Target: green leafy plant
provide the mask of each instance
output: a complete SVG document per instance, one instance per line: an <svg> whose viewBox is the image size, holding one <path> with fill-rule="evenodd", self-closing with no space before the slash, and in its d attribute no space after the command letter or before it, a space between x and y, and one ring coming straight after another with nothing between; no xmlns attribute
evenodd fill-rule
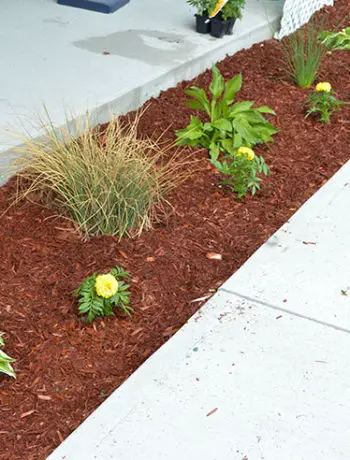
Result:
<svg viewBox="0 0 350 460"><path fill-rule="evenodd" d="M184 92L193 99L186 102L190 108L203 112L208 120L203 122L197 116L191 116L190 123L186 128L176 131L178 145L200 146L208 149L212 158L217 158L219 153L223 151L229 154L234 154L236 149L242 146L252 146L256 144L274 141L272 136L279 131L266 120L262 114L266 113L275 115L274 111L266 106L254 108L254 101L246 101L234 103L236 94L242 87L242 75L236 75L225 84L224 79L215 65L212 70L213 76L209 89L211 96L208 97L203 89L194 86Z"/></svg>
<svg viewBox="0 0 350 460"><path fill-rule="evenodd" d="M305 102L307 109L306 117L310 116L311 114L315 113L320 115L320 121L323 123L329 123L331 116L334 112L339 111L346 102L338 100L334 94L331 87L330 83L326 82L321 82L316 85L315 91L313 91Z"/></svg>
<svg viewBox="0 0 350 460"><path fill-rule="evenodd" d="M347 27L338 32L330 31L324 31L319 34L318 38L322 43L326 47L336 50L350 50L350 27Z"/></svg>
<svg viewBox="0 0 350 460"><path fill-rule="evenodd" d="M7 355L7 354L0 349L0 373L3 373L11 377L16 378L16 375L11 364L11 363L15 362L15 360ZM5 345L4 341L2 337L3 333L0 333L0 348L4 347Z"/></svg>
<svg viewBox="0 0 350 460"><path fill-rule="evenodd" d="M291 80L300 87L307 88L311 87L318 75L322 67L327 51L326 46L318 40L318 36L323 29L324 18L318 19L314 16L309 23L290 35L284 38L281 42L284 60L287 72Z"/></svg>
<svg viewBox="0 0 350 460"><path fill-rule="evenodd" d="M65 126L57 128L47 113L40 122L41 131L45 134L40 138L36 138L19 134L13 136L22 144L17 150L19 154L12 167L19 180L19 194L16 201L26 197L30 199L32 192L39 192L42 197L42 204L73 220L85 238L96 235L109 234L121 237L138 235L144 230L150 229L166 204L165 195L189 176L188 169L183 168L184 162L179 160L177 154L169 154L171 146L165 147L159 139L141 138L137 134L140 115L136 116L134 121L122 124L118 119L113 119L104 129L93 129L93 122L89 114L77 121L72 122L67 118Z"/></svg>
<svg viewBox="0 0 350 460"><path fill-rule="evenodd" d="M224 20L231 19L241 19L242 17L243 11L245 4L245 0L228 0L228 1L225 5L222 10L222 17Z"/></svg>
<svg viewBox="0 0 350 460"><path fill-rule="evenodd" d="M79 313L87 316L87 320L91 322L98 316L109 316L113 315L113 308L118 308L129 317L134 309L129 305L130 299L129 285L122 280L131 276L120 267L114 267L109 273L103 274L93 274L85 279L79 287L75 290L74 295L79 297Z"/></svg>
<svg viewBox="0 0 350 460"><path fill-rule="evenodd" d="M203 15L203 13L207 12L210 8L212 1L213 0L187 0L187 3L194 8L196 8L197 11L199 15Z"/></svg>
<svg viewBox="0 0 350 460"><path fill-rule="evenodd" d="M213 156L210 161L226 178L222 180L222 184L230 186L233 192L237 194L238 199L243 198L250 190L253 196L260 187L261 179L258 174L263 174L267 176L269 173L269 169L263 157L255 155L254 151L247 147L240 147L235 152L221 156Z"/></svg>

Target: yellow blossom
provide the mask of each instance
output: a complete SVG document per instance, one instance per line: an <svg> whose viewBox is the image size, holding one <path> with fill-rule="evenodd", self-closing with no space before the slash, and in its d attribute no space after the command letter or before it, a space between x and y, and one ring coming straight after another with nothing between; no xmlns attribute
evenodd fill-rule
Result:
<svg viewBox="0 0 350 460"><path fill-rule="evenodd" d="M116 294L118 290L118 282L115 277L111 274L104 274L102 275L98 275L96 279L95 286L97 295L102 297L105 298L109 298Z"/></svg>
<svg viewBox="0 0 350 460"><path fill-rule="evenodd" d="M237 154L238 157L242 157L244 156L250 161L254 159L255 155L254 151L251 148L242 146L243 147L239 147Z"/></svg>
<svg viewBox="0 0 350 460"><path fill-rule="evenodd" d="M331 91L332 87L330 83L328 82L321 82L317 84L315 88L317 92L325 92L329 93Z"/></svg>

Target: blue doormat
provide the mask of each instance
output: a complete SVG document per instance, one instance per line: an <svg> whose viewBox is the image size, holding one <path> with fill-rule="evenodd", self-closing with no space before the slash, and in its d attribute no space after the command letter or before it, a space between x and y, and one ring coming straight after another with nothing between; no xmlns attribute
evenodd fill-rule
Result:
<svg viewBox="0 0 350 460"><path fill-rule="evenodd" d="M123 6L129 2L129 0L58 0L58 4L64 5L91 10L103 13L112 13Z"/></svg>

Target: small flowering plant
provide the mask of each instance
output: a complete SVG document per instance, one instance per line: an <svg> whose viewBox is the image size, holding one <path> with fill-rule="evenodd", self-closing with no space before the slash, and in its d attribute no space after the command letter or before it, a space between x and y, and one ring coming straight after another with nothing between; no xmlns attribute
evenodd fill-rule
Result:
<svg viewBox="0 0 350 460"><path fill-rule="evenodd" d="M9 356L4 352L0 349L0 373L3 373L11 377L16 378L16 375L11 364L15 361L14 359ZM2 338L2 333L0 333L0 348L4 347L5 344L3 339Z"/></svg>
<svg viewBox="0 0 350 460"><path fill-rule="evenodd" d="M315 90L309 96L305 103L307 107L306 117L309 117L311 114L316 113L320 115L320 121L323 123L328 123L330 120L332 114L336 111L340 110L342 106L345 102L338 100L335 96L330 83L328 82L321 82L316 85Z"/></svg>
<svg viewBox="0 0 350 460"><path fill-rule="evenodd" d="M262 156L257 156L251 148L246 146L241 146L232 153L224 155L224 156L221 160L218 154L216 158L212 156L210 162L223 174L228 177L221 182L230 186L232 191L236 193L238 199L243 198L250 190L252 195L255 195L256 191L260 189L260 183L262 179L258 175L262 173L267 176L269 173L269 169Z"/></svg>
<svg viewBox="0 0 350 460"><path fill-rule="evenodd" d="M117 307L129 317L134 309L129 305L130 299L129 285L122 281L123 278L128 278L131 276L120 267L114 267L109 273L103 274L93 274L85 279L74 293L74 295L79 297L79 313L87 315L87 320L91 322L98 316L109 316L113 315L113 308Z"/></svg>

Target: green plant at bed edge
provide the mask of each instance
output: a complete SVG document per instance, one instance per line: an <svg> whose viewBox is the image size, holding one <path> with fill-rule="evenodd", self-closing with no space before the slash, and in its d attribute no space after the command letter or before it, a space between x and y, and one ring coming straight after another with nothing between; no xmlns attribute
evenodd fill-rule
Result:
<svg viewBox="0 0 350 460"><path fill-rule="evenodd" d="M75 290L74 295L79 297L79 313L86 315L89 322L92 322L96 316L109 316L114 315L113 308L117 308L130 317L133 309L130 305L130 298L129 285L122 280L131 276L120 267L116 267L104 274L93 274L85 279L79 287Z"/></svg>
<svg viewBox="0 0 350 460"><path fill-rule="evenodd" d="M318 38L322 43L325 46L334 50L350 50L350 27L347 27L338 32L330 31L324 31L319 34Z"/></svg>
<svg viewBox="0 0 350 460"><path fill-rule="evenodd" d="M234 102L236 94L242 87L242 75L236 75L226 83L218 68L214 66L212 70L213 75L209 90L211 96L208 97L203 89L193 86L184 92L193 99L186 102L190 108L206 113L207 121L203 121L195 116L191 116L189 125L183 129L176 131L177 145L187 145L204 147L209 150L210 162L222 173L231 177L223 183L230 183L233 191L241 198L250 190L254 193L260 188L258 173L268 174L268 167L262 157L256 157L251 163L244 155L240 156L238 149L242 147L251 149L255 145L274 141L272 136L278 132L277 128L270 123L263 114L276 114L273 110L267 106L253 107L255 101ZM245 176L244 187L242 180Z"/></svg>
<svg viewBox="0 0 350 460"><path fill-rule="evenodd" d="M251 148L247 147L241 147L231 154L217 155L217 157L213 156L209 161L226 177L220 182L224 185L230 186L232 191L236 194L238 199L243 198L250 190L252 195L255 195L256 191L260 189L260 183L262 180L259 174L264 174L266 177L269 173L269 169L262 156L257 156Z"/></svg>
<svg viewBox="0 0 350 460"><path fill-rule="evenodd" d="M13 369L11 363L15 362L15 359L12 358L0 349L0 373L3 373L11 377L16 378L16 374ZM0 333L0 348L4 347L5 345L4 341L2 337L3 333Z"/></svg>
<svg viewBox="0 0 350 460"><path fill-rule="evenodd" d="M320 121L323 123L329 123L331 116L334 112L339 111L346 102L338 100L335 96L330 83L326 82L321 82L316 85L315 90L310 94L308 98L305 102L307 109L306 117L309 117L311 114L316 113L320 115Z"/></svg>
<svg viewBox="0 0 350 460"><path fill-rule="evenodd" d="M313 17L309 23L283 39L281 43L286 70L291 80L300 87L307 88L311 87L318 75L322 67L328 50L324 44L317 39L323 28L325 18L318 19L317 17Z"/></svg>

